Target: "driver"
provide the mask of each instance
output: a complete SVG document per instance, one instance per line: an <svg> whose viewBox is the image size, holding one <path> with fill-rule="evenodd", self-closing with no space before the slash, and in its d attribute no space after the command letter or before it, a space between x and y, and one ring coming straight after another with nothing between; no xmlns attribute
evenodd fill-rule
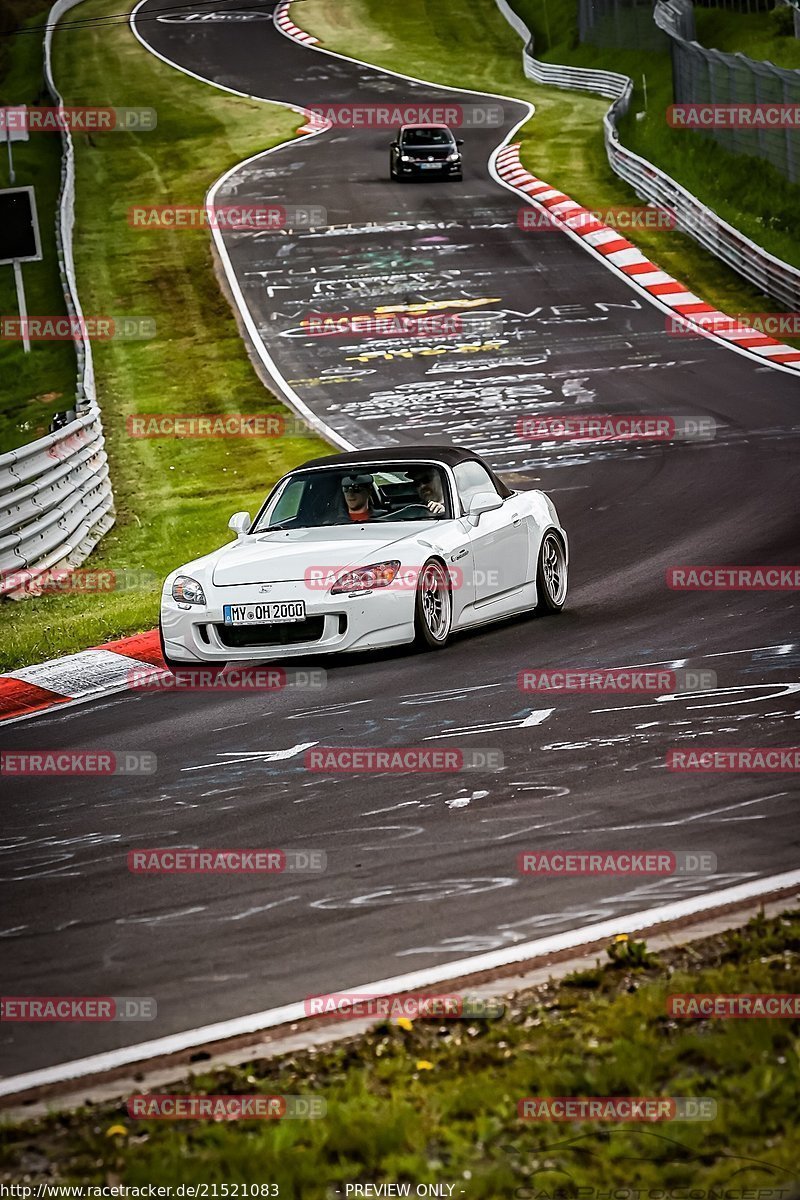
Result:
<svg viewBox="0 0 800 1200"><path fill-rule="evenodd" d="M434 467L422 465L409 468L407 473L416 486L420 501L432 514L441 515L445 514L445 507L440 474Z"/></svg>
<svg viewBox="0 0 800 1200"><path fill-rule="evenodd" d="M352 522L364 522L373 519L376 514L373 504L373 476L369 474L356 474L343 477L341 485L347 509L347 515Z"/></svg>

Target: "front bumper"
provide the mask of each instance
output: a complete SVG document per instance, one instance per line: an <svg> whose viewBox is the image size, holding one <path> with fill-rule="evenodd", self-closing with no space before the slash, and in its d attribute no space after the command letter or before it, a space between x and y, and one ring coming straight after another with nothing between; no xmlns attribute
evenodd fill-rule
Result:
<svg viewBox="0 0 800 1200"><path fill-rule="evenodd" d="M207 606L180 606L165 587L161 602L161 624L167 655L176 662L196 663L270 661L308 655L364 650L412 642L414 638L414 593L390 587L356 595L330 595L329 591L314 591L304 580L272 584L268 593L261 592L258 584L206 589ZM223 604L262 604L266 601L305 601L307 618L304 622L249 626L225 626Z"/></svg>
<svg viewBox="0 0 800 1200"><path fill-rule="evenodd" d="M463 166L461 159L455 162L442 161L433 163L421 162L404 163L398 160L397 169L399 174L414 177L429 177L434 178L456 174L461 174Z"/></svg>

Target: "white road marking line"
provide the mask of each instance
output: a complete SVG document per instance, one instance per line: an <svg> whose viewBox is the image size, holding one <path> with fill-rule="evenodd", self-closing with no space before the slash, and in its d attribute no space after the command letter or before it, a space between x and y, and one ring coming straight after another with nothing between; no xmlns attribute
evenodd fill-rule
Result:
<svg viewBox="0 0 800 1200"><path fill-rule="evenodd" d="M220 752L219 756L220 761L181 768L181 772L186 772L215 767L261 762L283 761L289 759L306 750L315 746L317 742L297 744L285 750L261 751L232 751Z"/></svg>
<svg viewBox="0 0 800 1200"><path fill-rule="evenodd" d="M649 703L591 710L592 713L602 713L648 709L656 704L686 700L699 699L701 703L686 705L689 710L712 708L728 708L734 705L747 704L753 702L783 698L800 691L800 682L776 682L772 683L741 685L695 692L671 693L653 696ZM776 692L772 691L767 695L751 695L738 699L727 698L719 704L708 703L708 699L719 696L728 696L744 692L751 692L771 688L782 689Z"/></svg>
<svg viewBox="0 0 800 1200"><path fill-rule="evenodd" d="M289 903L300 899L300 895L290 895L269 903L251 908L227 918L222 919L229 922L242 920L254 915L270 910L283 904Z"/></svg>
<svg viewBox="0 0 800 1200"><path fill-rule="evenodd" d="M340 989L383 996L417 990L453 979L537 958L608 938L620 933L641 933L652 927L709 911L724 905L739 904L767 894L800 887L800 870L794 870L671 902L644 910L617 916L585 926L466 958L432 966L378 981ZM0 1095L14 1095L30 1089L98 1074L216 1042L303 1020L307 1016L305 1001L301 1001L196 1028L0 1080ZM498 993L503 991L503 982L498 981Z"/></svg>
<svg viewBox="0 0 800 1200"><path fill-rule="evenodd" d="M675 820L658 820L634 824L602 826L591 828L590 833L623 831L656 828L679 827L697 820L704 820L724 812L732 811L787 796L789 792L781 792L731 804L718 808L683 816Z"/></svg>
<svg viewBox="0 0 800 1200"><path fill-rule="evenodd" d="M476 685L468 687L429 692L404 694L401 698L401 703L408 703L412 700L426 699L429 698L433 700L441 698L454 697L458 697L464 694L504 686L502 683L488 683L490 684Z"/></svg>
<svg viewBox="0 0 800 1200"><path fill-rule="evenodd" d="M556 710L552 708L540 710L534 710L526 717L520 720L511 720L480 724L482 725L460 727L454 730L435 735L428 735L422 740L438 740L446 737L469 736L474 734L498 732L511 729L533 727L541 724Z"/></svg>
<svg viewBox="0 0 800 1200"><path fill-rule="evenodd" d="M399 803L388 807L375 810L368 810L360 815L362 816L377 815L393 811L405 807L411 807L419 805L420 801L412 800Z"/></svg>

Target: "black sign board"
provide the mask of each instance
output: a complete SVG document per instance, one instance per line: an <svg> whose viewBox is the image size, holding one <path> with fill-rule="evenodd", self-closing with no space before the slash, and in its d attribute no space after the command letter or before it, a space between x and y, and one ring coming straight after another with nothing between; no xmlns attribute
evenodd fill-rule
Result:
<svg viewBox="0 0 800 1200"><path fill-rule="evenodd" d="M0 265L15 262L36 261L42 258L34 191L32 186L0 190Z"/></svg>

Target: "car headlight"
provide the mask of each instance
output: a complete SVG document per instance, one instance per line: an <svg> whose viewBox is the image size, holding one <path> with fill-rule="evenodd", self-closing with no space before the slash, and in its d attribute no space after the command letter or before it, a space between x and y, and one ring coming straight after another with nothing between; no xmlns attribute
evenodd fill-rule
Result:
<svg viewBox="0 0 800 1200"><path fill-rule="evenodd" d="M461 155L457 152L453 152L448 155L447 161L452 162L458 161Z"/></svg>
<svg viewBox="0 0 800 1200"><path fill-rule="evenodd" d="M411 162L412 160L411 156L403 154L401 154L400 157L400 161L405 162Z"/></svg>
<svg viewBox="0 0 800 1200"><path fill-rule="evenodd" d="M176 578L172 586L172 598L178 602L192 604L206 604L206 598L201 585L198 581L191 577L181 575Z"/></svg>
<svg viewBox="0 0 800 1200"><path fill-rule="evenodd" d="M377 563L355 569L340 576L331 587L331 594L349 593L387 587L393 582L400 568L400 560L393 560Z"/></svg>

